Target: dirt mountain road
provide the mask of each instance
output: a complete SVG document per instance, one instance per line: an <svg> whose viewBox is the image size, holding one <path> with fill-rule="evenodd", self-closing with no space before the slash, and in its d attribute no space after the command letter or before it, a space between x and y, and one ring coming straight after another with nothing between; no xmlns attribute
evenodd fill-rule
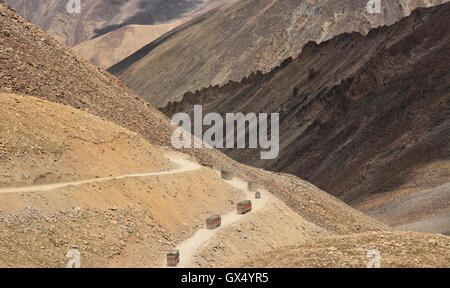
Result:
<svg viewBox="0 0 450 288"><path fill-rule="evenodd" d="M211 230L204 228L197 231L194 235L177 246L175 250L180 250L180 261L177 267L180 268L190 268L192 258L204 247L208 244L211 239L222 229L226 227L248 218L253 213L264 209L269 202L273 202L275 199L269 192L261 189L257 190L261 192L261 199L255 199L255 192L248 191L247 186L248 182L238 178L234 177L233 180L223 180L232 187L239 189L245 193L242 200L252 200L252 212L242 215L237 214L237 211L232 211L222 216L222 225L217 229ZM166 260L164 259L163 266L166 267Z"/></svg>
<svg viewBox="0 0 450 288"><path fill-rule="evenodd" d="M38 185L19 187L0 188L0 194L11 193L43 192L71 186L78 186L86 184L103 182L128 178L133 178L146 177L184 173L190 171L194 171L202 168L202 166L186 159L173 155L165 155L169 160L181 167L174 170L149 173L130 174L84 180L62 183ZM181 243L176 249L179 250L182 256L178 267L188 267L191 259L199 249L205 246L220 229L243 220L252 214L239 215L234 210L222 216L222 225L219 229L211 230L204 228L198 231L190 238ZM248 199L253 201L252 213L262 210L270 202L274 200L273 196L265 190L261 190L261 199L255 200L255 192L250 192L247 188L247 182L236 177L232 180L223 180L228 184L244 192L243 199ZM165 267L165 259L164 264Z"/></svg>
<svg viewBox="0 0 450 288"><path fill-rule="evenodd" d="M0 188L0 194L9 193L17 193L36 192L49 191L61 188L73 186L78 186L86 184L104 182L114 180L118 180L128 178L135 178L157 176L163 175L185 173L185 172L197 170L201 168L201 166L197 164L182 158L174 156L168 156L168 159L181 167L181 168L169 171L165 171L149 173L131 174L90 179L86 180L76 181L63 183L49 184L37 185L21 187L14 187Z"/></svg>

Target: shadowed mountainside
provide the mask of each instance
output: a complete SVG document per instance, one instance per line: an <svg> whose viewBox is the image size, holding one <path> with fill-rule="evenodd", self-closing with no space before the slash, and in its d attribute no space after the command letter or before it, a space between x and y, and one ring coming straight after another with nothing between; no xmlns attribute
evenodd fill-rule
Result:
<svg viewBox="0 0 450 288"><path fill-rule="evenodd" d="M181 111L193 114L193 104L203 104L203 113L216 112L223 114L231 111L248 112L280 112L280 157L273 161L263 161L259 159L259 151L238 149L225 151L233 159L259 167L294 174L311 182L355 207L391 225L401 225L449 213L449 188L436 192L429 191L422 196L422 191L440 186L449 182L450 176L449 166L450 162L449 136L450 126L450 73L450 32L448 25L450 18L450 4L444 4L433 8L419 9L410 16L391 26L374 29L366 36L357 33L343 34L320 44L311 42L306 45L298 58L285 60L281 66L269 73L254 73L239 82L232 81L223 86L217 86L186 94L181 102L175 102L162 109L168 116ZM450 222L446 221L440 232L448 231ZM386 207L395 207L396 211L386 211ZM407 199L408 205L401 205L402 201Z"/></svg>
<svg viewBox="0 0 450 288"><path fill-rule="evenodd" d="M183 93L218 84L222 85L231 80L237 81L248 75L252 71L267 71L280 64L284 58L297 56L308 41L322 42L344 32L360 31L364 34L374 27L392 24L410 13L412 9L418 6L442 3L444 1L409 1L402 0L382 1L382 14L371 14L366 11L367 1L353 0L338 1L320 0L242 0L224 6L194 20L186 26L161 37L109 69L110 72L118 76L125 84L139 95L157 107L165 107L168 102L181 99Z"/></svg>

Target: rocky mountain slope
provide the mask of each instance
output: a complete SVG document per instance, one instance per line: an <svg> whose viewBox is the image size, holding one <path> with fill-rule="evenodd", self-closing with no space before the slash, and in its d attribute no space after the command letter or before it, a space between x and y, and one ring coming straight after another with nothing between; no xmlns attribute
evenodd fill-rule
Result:
<svg viewBox="0 0 450 288"><path fill-rule="evenodd" d="M174 249L176 244L190 237L203 226L205 218L214 213L225 214L235 210L235 204L247 197L238 189L225 183L216 172L199 165L182 173L176 173L177 165L168 159L193 160L183 154L171 152L164 148L154 146L137 134L87 113L70 107L29 96L14 94L0 94L0 153L1 157L0 174L0 267L64 267L67 261L66 252L75 247L82 253L82 267L161 267L165 251ZM265 218L250 214L245 220L256 225L252 230L264 234L257 239L264 244L280 235L285 236L269 243L272 249L298 244L330 233L304 219L279 200L275 200L273 204L263 209L260 214L268 214ZM243 255L247 247L239 244L236 249ZM255 232L244 230L250 238ZM63 185L48 189L48 185ZM121 176L143 174L150 176ZM284 222L285 216L289 221L289 226Z"/></svg>
<svg viewBox="0 0 450 288"><path fill-rule="evenodd" d="M289 56L297 56L308 41L322 42L344 32L358 31L366 34L369 29L382 25L390 25L407 15L417 6L437 4L445 1L407 1L401 0L383 1L382 14L371 14L366 11L367 1L353 0L338 1L318 0L265 0L261 1L243 0L222 7L194 20L187 25L144 47L139 51L109 69L109 71L116 75L131 89L157 107L162 107L171 101L180 99L184 93L212 85L223 85L229 80L237 81L257 70L268 71Z"/></svg>
<svg viewBox="0 0 450 288"><path fill-rule="evenodd" d="M86 113L81 113L77 110L64 109L62 105L58 106L34 98L28 99L23 96L8 94L1 94L2 112L0 116L1 162L0 187L36 185L55 182L65 182L77 179L91 179L105 174L123 175L130 171L140 173L164 170L171 167L170 162L161 155L162 153L134 133L105 121L101 122L98 118ZM134 155L139 155L139 160Z"/></svg>
<svg viewBox="0 0 450 288"><path fill-rule="evenodd" d="M0 256L0 267L64 267L67 262L66 254L73 246L82 252L83 267L140 267L157 266L164 256L164 251L172 249L175 244L189 236L202 225L208 211L226 212L234 208L233 203L242 199L238 190L223 184L219 176L211 170L200 169L172 175L120 178L120 176L129 174L171 171L178 167L167 158L167 150L153 145L135 133L77 109L28 96L13 94L0 94L0 156ZM63 183L89 179L93 181L46 190L43 185ZM42 187L41 190L21 192L21 188ZM209 197L214 186L216 197ZM7 190L12 187L16 187L17 192Z"/></svg>
<svg viewBox="0 0 450 288"><path fill-rule="evenodd" d="M320 44L309 42L297 59L288 58L279 67L268 73L253 73L239 82L232 81L225 85L207 88L194 93L187 93L182 101L173 103L162 109L168 116L181 111L193 113L193 104L203 104L203 114L210 112L226 113L231 111L248 112L280 112L280 132L281 152L279 158L274 161L260 161L259 151L238 149L225 151L231 157L244 163L277 171L292 173L311 182L355 207L391 225L396 226L431 218L440 215L448 215L450 191L446 185L450 178L450 163L449 136L450 125L449 56L450 31L447 25L450 19L450 3L438 7L417 10L410 16L391 26L374 29L365 36L358 33L342 34ZM450 228L448 219L436 232L447 232Z"/></svg>

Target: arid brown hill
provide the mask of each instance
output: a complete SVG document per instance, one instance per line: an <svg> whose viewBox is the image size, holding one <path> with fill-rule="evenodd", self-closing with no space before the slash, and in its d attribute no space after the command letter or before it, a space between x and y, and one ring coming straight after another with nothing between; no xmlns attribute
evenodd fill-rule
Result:
<svg viewBox="0 0 450 288"><path fill-rule="evenodd" d="M433 232L449 232L450 190L448 186L450 179L450 134L450 28L450 3L432 8L418 9L410 16L391 26L374 29L365 36L358 33L343 34L321 44L309 42L296 60L289 59L269 74L255 73L240 82L231 82L221 87L213 87L194 93L187 93L183 101L174 103L163 109L169 116L178 111L192 112L193 104L203 104L204 112L280 112L281 153L276 161L262 162L259 158L259 153L240 150L227 151L229 156L244 163L277 171L292 173L311 182L355 207L393 226L416 222L414 230ZM424 222L428 218L437 220L436 224Z"/></svg>
<svg viewBox="0 0 450 288"><path fill-rule="evenodd" d="M170 139L173 129L168 118L144 101L118 81L115 77L94 66L65 47L38 28L21 17L0 0L0 72L0 92L32 96L45 100L70 106L89 113L137 133L142 136L157 148L166 148L170 151ZM291 175L280 175L248 167L235 162L216 150L200 149L184 151L203 161L213 163L217 168L231 169L244 179L252 179L262 184L305 220L333 234L343 234L359 232L386 230L388 227L359 212L310 184ZM8 158L1 157L0 161L8 161ZM7 167L4 163L0 166Z"/></svg>
<svg viewBox="0 0 450 288"><path fill-rule="evenodd" d="M233 4L226 5L208 14L195 19L191 23L156 40L121 62L110 68L109 71L116 75L131 89L157 107L164 107L169 101L180 100L185 92L217 84L221 85L231 80L237 81L257 70L267 71L280 64L282 60L290 56L296 57L308 41L322 42L344 32L360 31L364 34L370 29L382 25L389 25L410 14L411 10L418 6L442 3L443 0L428 1L416 0L403 0L383 1L381 14L371 14L366 11L367 1L355 0L330 1L326 0L240 0Z"/></svg>

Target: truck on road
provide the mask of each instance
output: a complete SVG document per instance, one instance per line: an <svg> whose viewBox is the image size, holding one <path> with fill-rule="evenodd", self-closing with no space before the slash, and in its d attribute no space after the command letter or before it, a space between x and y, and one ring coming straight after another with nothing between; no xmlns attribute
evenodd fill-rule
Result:
<svg viewBox="0 0 450 288"><path fill-rule="evenodd" d="M226 180L232 180L233 178L233 173L230 171L226 170L222 170L221 173L221 177Z"/></svg>
<svg viewBox="0 0 450 288"><path fill-rule="evenodd" d="M259 187L259 184L256 182L248 182L248 191L253 192L257 192Z"/></svg>
<svg viewBox="0 0 450 288"><path fill-rule="evenodd" d="M244 214L248 213L252 211L252 202L249 200L245 200L247 201L243 201L237 204L237 213L240 214Z"/></svg>
<svg viewBox="0 0 450 288"><path fill-rule="evenodd" d="M180 254L179 250L175 250L177 251L172 251L167 254L167 266L169 266L174 267L178 265L180 261Z"/></svg>
<svg viewBox="0 0 450 288"><path fill-rule="evenodd" d="M222 219L220 215L215 215L206 219L206 228L209 229L215 229L221 226L221 221Z"/></svg>
<svg viewBox="0 0 450 288"><path fill-rule="evenodd" d="M202 162L201 165L205 167L207 167L213 169L214 169L214 165L212 163L208 162Z"/></svg>

